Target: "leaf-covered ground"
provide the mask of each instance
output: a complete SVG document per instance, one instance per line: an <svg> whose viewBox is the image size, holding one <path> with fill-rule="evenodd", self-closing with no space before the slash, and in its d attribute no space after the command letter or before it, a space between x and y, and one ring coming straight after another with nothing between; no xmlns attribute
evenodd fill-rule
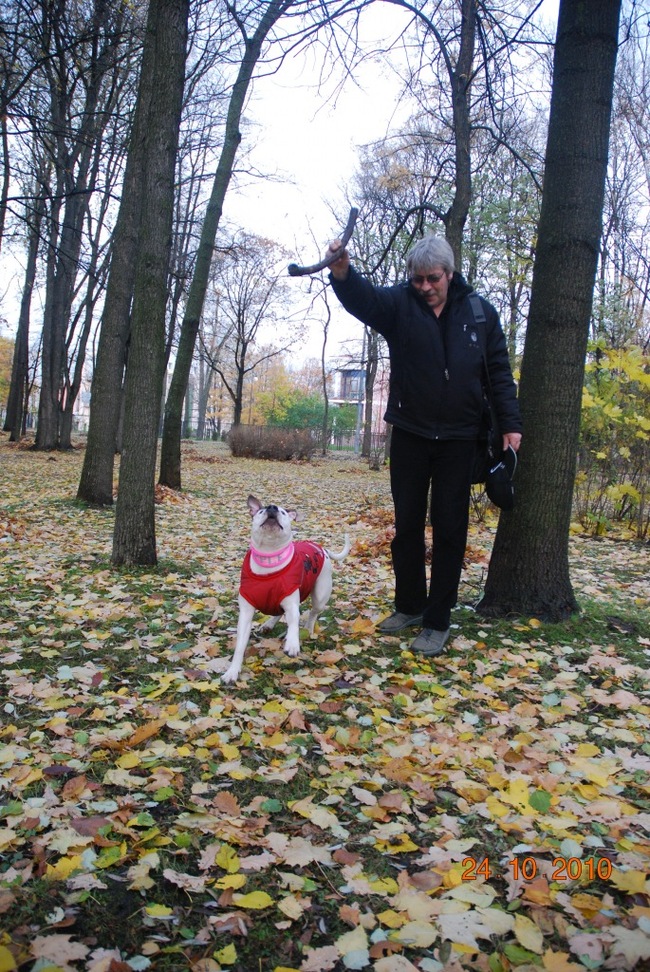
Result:
<svg viewBox="0 0 650 972"><path fill-rule="evenodd" d="M85 508L74 501L82 453L44 455L0 441L0 657L2 664L0 747L0 970L219 970L279 972L372 969L382 972L638 969L650 968L650 700L648 696L648 547L575 536L571 543L574 586L585 612L565 625L546 626L533 618L485 623L474 612L496 522L472 526L462 593L448 653L430 663L408 653L408 638L379 637L374 624L391 610L390 538L392 517L387 475L341 455L303 465L233 460L222 446L203 444L184 448L184 494L163 493L157 511L159 568L115 571L110 564L113 512ZM219 685L233 647L238 576L249 533L248 493L303 510L299 534L340 549L347 530L354 544L348 560L335 567L334 594L313 641L303 632L303 651L296 660L282 654L281 630L253 641L237 687Z"/></svg>

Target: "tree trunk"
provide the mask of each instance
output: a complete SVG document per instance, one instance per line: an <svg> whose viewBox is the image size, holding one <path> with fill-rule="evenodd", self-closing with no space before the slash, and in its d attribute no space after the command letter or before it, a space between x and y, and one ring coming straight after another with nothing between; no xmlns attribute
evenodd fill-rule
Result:
<svg viewBox="0 0 650 972"><path fill-rule="evenodd" d="M223 205L241 138L239 126L252 75L268 32L291 4L293 0L271 0L252 38L246 40L245 51L233 89L229 104L223 146L214 179L211 194L202 228L196 263L180 333L178 352L167 398L161 449L160 483L176 490L181 490L181 438L183 405L208 283L214 244L223 209Z"/></svg>
<svg viewBox="0 0 650 972"><path fill-rule="evenodd" d="M153 44L143 51L139 94L125 169L119 210L113 236L111 262L100 329L97 354L91 387L91 399L86 451L76 498L95 505L113 505L114 456L121 450L123 399L123 384L131 322L131 304L133 295L144 184L144 151L148 118L145 108L154 98L153 91L146 88L152 84L153 74L151 62L154 56Z"/></svg>
<svg viewBox="0 0 650 972"><path fill-rule="evenodd" d="M366 328L367 339L366 348L365 379L365 407L363 437L361 455L366 458L371 458L373 450L372 446L374 399L374 387L378 368L379 354L379 338L377 333L370 328Z"/></svg>
<svg viewBox="0 0 650 972"><path fill-rule="evenodd" d="M458 61L448 67L452 94L455 152L455 191L452 203L445 220L446 237L454 252L456 265L459 269L462 264L462 239L471 201L472 188L471 181L471 159L470 140L471 132L469 95L472 76L476 29L476 0L462 0L461 9L462 24L461 29L461 40Z"/></svg>
<svg viewBox="0 0 650 972"><path fill-rule="evenodd" d="M159 0L149 7L145 48L153 46L154 56L143 60L143 72L138 98L146 132L143 151L145 172L126 387L123 454L121 462L112 555L113 564L156 564L155 515L154 487L157 445L164 371L166 288L171 248L175 169L181 113L188 30L189 0ZM144 76L144 63L152 71L151 79Z"/></svg>
<svg viewBox="0 0 650 972"><path fill-rule="evenodd" d="M207 410L213 378L213 373L211 369L207 367L204 355L201 355L199 365L199 373L200 377L199 382L198 417L197 428L197 439L202 440L206 438L206 416Z"/></svg>
<svg viewBox="0 0 650 972"><path fill-rule="evenodd" d="M543 198L521 379L520 398L525 434L521 465L517 473L517 495L515 511L501 515L480 613L492 616L519 614L560 621L578 608L569 576L568 542L579 433L584 366L600 240L620 6L620 0L561 0L556 43Z"/></svg>
<svg viewBox="0 0 650 972"><path fill-rule="evenodd" d="M325 297L325 320L323 324L323 341L321 347L321 355L320 359L321 373L321 386L324 402L323 419L321 429L321 455L326 456L329 444L329 400L327 376L326 361L326 353L329 328L331 321L331 309L326 295Z"/></svg>
<svg viewBox="0 0 650 972"><path fill-rule="evenodd" d="M38 193L35 201L33 219L29 221L29 236L25 276L15 343L11 382L4 430L10 432L10 441L19 441L22 434L29 366L29 334L32 297L36 274L41 227L44 209L43 193Z"/></svg>

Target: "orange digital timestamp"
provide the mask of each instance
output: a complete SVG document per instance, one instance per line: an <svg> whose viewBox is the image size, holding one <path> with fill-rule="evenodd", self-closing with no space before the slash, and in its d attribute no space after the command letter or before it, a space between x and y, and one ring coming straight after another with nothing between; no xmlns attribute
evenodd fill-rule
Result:
<svg viewBox="0 0 650 972"><path fill-rule="evenodd" d="M606 857L588 859L556 857L552 861L551 881L607 880L611 877L613 869L611 861ZM481 877L487 881L493 876L488 857L480 859L468 857L462 860L463 871L461 876L463 881L473 881ZM533 856L521 858L512 858L507 865L511 870L514 879L529 882L536 878L539 870L538 862Z"/></svg>

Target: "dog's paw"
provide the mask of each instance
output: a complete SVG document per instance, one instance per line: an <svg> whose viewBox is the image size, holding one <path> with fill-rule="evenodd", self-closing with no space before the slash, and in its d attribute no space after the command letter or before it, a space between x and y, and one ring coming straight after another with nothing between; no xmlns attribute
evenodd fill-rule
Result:
<svg viewBox="0 0 650 972"><path fill-rule="evenodd" d="M220 681L224 684L228 684L236 682L238 678L239 674L239 668L233 668L231 665L221 676Z"/></svg>
<svg viewBox="0 0 650 972"><path fill-rule="evenodd" d="M285 643L284 650L287 655L291 657L295 657L299 654L300 650L300 644Z"/></svg>

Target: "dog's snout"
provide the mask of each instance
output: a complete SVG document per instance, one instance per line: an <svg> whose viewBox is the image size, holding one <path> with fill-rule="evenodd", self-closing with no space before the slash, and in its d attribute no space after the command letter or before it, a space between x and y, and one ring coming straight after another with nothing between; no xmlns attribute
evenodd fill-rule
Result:
<svg viewBox="0 0 650 972"><path fill-rule="evenodd" d="M267 517L272 518L276 518L279 511L279 507L275 505L270 505L266 507Z"/></svg>

